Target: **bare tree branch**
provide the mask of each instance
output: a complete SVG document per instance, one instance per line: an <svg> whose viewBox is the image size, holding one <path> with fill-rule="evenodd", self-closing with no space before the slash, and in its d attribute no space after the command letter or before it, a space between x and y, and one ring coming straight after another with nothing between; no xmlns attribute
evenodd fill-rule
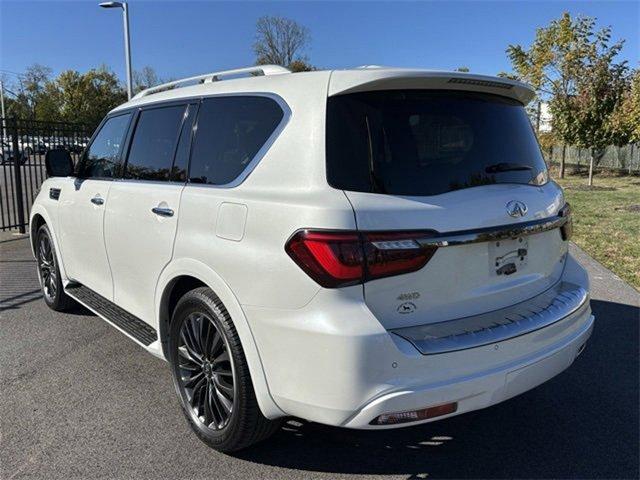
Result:
<svg viewBox="0 0 640 480"><path fill-rule="evenodd" d="M296 71L309 70L313 69L307 62L307 58L302 54L310 42L310 35L308 29L294 21L283 17L269 16L263 16L256 22L256 37L253 49L256 56L256 64L274 64L284 66L289 68L294 67Z"/></svg>

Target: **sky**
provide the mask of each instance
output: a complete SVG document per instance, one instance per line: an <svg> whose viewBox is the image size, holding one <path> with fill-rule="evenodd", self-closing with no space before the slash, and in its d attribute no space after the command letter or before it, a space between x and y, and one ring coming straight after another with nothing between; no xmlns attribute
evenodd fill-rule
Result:
<svg viewBox="0 0 640 480"><path fill-rule="evenodd" d="M640 1L502 1L366 2L323 2L291 1L285 2L143 1L133 0L129 2L133 69L152 66L162 78L178 78L213 71L250 65L254 62L253 47L256 20L263 15L276 15L288 17L308 27L311 34L311 44L306 53L311 63L322 68L343 68L367 64L443 69L467 66L473 72L493 75L511 68L504 49L510 44L529 45L535 36L535 28L546 25L564 11L596 17L599 26L612 25L614 39L627 39L622 57L637 67L640 60ZM0 0L0 70L5 72L5 80L15 79L9 72L22 72L29 65L38 63L51 67L55 74L67 69L83 71L105 64L124 79L124 51L121 10L98 8L98 1L32 1Z"/></svg>

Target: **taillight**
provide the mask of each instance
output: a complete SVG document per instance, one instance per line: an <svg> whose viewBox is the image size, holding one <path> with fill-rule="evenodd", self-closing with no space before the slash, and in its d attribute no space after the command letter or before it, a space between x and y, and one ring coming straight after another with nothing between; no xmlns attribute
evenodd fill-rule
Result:
<svg viewBox="0 0 640 480"><path fill-rule="evenodd" d="M330 288L355 284L361 281L363 274L363 257L359 237L356 233L344 232L326 232L305 230L297 233L290 239L285 248L287 252L296 263L312 278L322 286Z"/></svg>
<svg viewBox="0 0 640 480"><path fill-rule="evenodd" d="M428 235L428 232L367 232L363 233L348 231L324 231L305 230L297 232L287 243L285 249L294 261L312 278L323 287L332 288L356 284L379 278L411 272L421 269L431 258L438 248L433 246L423 247L417 240Z"/></svg>
<svg viewBox="0 0 640 480"><path fill-rule="evenodd" d="M383 233L373 232L364 234L364 247L367 264L367 280L407 273L419 270L429 261L438 247L422 247L416 240L429 234L422 232L395 232Z"/></svg>
<svg viewBox="0 0 640 480"><path fill-rule="evenodd" d="M569 203L566 203L560 210L557 215L561 217L566 217L567 219L566 223L562 226L560 230L561 232L561 236L563 241L567 241L571 238L573 231L573 224L571 212L571 208Z"/></svg>

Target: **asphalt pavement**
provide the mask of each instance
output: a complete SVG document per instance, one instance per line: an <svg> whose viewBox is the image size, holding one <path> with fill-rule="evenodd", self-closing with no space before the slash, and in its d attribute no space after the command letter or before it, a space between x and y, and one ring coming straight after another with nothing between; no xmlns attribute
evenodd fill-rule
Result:
<svg viewBox="0 0 640 480"><path fill-rule="evenodd" d="M39 478L251 479L338 478L639 478L639 356L640 294L577 248L572 248L592 279L592 307L596 317L596 329L585 351L567 371L530 392L490 408L421 426L382 432L352 431L292 420L270 440L232 456L210 450L192 434L180 410L167 364L151 356L108 324L81 307L69 315L50 311L40 298L34 263L26 239L5 235L0 238L0 479Z"/></svg>

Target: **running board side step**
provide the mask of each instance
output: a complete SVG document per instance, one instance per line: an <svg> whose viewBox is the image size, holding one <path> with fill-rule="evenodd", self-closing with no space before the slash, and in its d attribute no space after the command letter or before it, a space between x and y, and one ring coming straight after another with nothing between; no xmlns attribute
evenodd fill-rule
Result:
<svg viewBox="0 0 640 480"><path fill-rule="evenodd" d="M98 294L82 284L73 284L65 287L65 292L71 297L142 344L147 347L158 339L156 330L142 320L126 311L117 305Z"/></svg>

